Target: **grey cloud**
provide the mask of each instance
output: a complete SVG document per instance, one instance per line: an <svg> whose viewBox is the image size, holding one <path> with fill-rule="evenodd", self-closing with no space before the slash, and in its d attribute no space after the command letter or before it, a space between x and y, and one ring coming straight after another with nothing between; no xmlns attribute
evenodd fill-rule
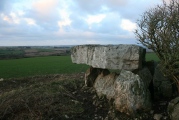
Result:
<svg viewBox="0 0 179 120"><path fill-rule="evenodd" d="M32 10L28 10L24 16L24 17L29 18L31 18L35 20L37 25L41 26L42 27L47 30L54 31L58 30L58 20L59 20L61 19L57 12L55 11L54 13L47 15L49 16L44 16L37 13L36 11Z"/></svg>
<svg viewBox="0 0 179 120"><path fill-rule="evenodd" d="M9 9L11 9L11 4L9 2L11 1L7 0L1 0L0 3L0 12L4 12Z"/></svg>
<svg viewBox="0 0 179 120"><path fill-rule="evenodd" d="M162 0L154 0L156 1L152 0L145 1L141 0L139 1L129 0L125 0L127 1L123 0L126 2L119 4L121 3L117 4L113 4L112 2L113 1L117 1L118 0L113 0L111 1L108 1L108 2L107 6L109 7L111 11L115 11L118 12L119 16L120 14L122 18L130 19L130 20L134 22L135 21L140 17L140 15L148 9L155 6L158 3L160 3L158 2Z"/></svg>
<svg viewBox="0 0 179 120"><path fill-rule="evenodd" d="M108 34L124 34L123 30L120 28L120 22L121 22L120 18L121 20L120 16L117 15L113 13L109 13L99 24L93 24L92 29L94 29L94 32L100 33L98 32L105 34L105 33Z"/></svg>
<svg viewBox="0 0 179 120"><path fill-rule="evenodd" d="M129 1L130 0L106 0L106 4L105 2L106 6L107 6L112 9L114 10L118 10L120 7L124 7L127 6L127 5Z"/></svg>
<svg viewBox="0 0 179 120"><path fill-rule="evenodd" d="M51 45L55 43L58 44L79 44L92 43L95 41L94 43L105 44L136 43L135 38L132 34L130 37L129 31L125 31L120 28L121 19L128 19L134 22L146 8L149 4L149 1L147 4L143 2L138 3L133 0L75 0L70 0L74 3L67 4L68 11L70 11L70 15L71 25L62 27L66 33L59 33L57 36L56 32L59 30L58 21L63 20L55 7L50 14L45 14L43 15L38 13L35 9L31 9L25 8L23 10L25 14L22 16L17 16L23 18L31 18L35 20L37 25L33 26L34 25L28 25L26 21L22 19L19 24L13 24L3 21L0 17L0 43L6 44L9 42L15 42L13 41L22 42L18 44L34 44L32 45L41 44L47 44ZM13 3L23 1L21 0L1 0L0 7L0 12L7 13L9 14L12 8L8 6L13 6ZM91 24L91 30L85 19L89 15L97 15L103 13L107 15L100 23L95 23ZM60 4L57 4L59 10L64 7ZM104 7L108 8L104 10ZM89 32L92 35L88 35ZM5 41L2 40L7 40Z"/></svg>
<svg viewBox="0 0 179 120"><path fill-rule="evenodd" d="M98 1L94 0L77 0L75 1L77 6L76 5L75 9L85 13L92 14L94 14L100 11L101 8L103 3L103 0L96 0Z"/></svg>
<svg viewBox="0 0 179 120"><path fill-rule="evenodd" d="M0 7L0 11L4 10L6 2L6 0L1 0Z"/></svg>
<svg viewBox="0 0 179 120"><path fill-rule="evenodd" d="M85 17L83 19L83 16L81 16L78 14L71 14L70 17L71 21L72 19L71 26L72 28L76 29L80 29L85 31L88 30L88 25L84 19Z"/></svg>

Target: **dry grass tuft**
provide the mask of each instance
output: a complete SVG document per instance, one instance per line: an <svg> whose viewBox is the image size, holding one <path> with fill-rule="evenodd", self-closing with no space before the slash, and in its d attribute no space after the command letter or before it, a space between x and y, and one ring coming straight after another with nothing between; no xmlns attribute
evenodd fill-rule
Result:
<svg viewBox="0 0 179 120"><path fill-rule="evenodd" d="M15 82L16 87L12 88L13 84L9 84L10 88L6 87L6 89L3 89L3 93L0 93L0 119L7 119L11 120L12 119L16 120L33 119L64 119L74 115L75 116L83 112L83 108L81 103L79 102L74 102L76 101L76 97L72 94L75 89L82 87L83 82L84 81L79 79L77 80L69 80L71 79L66 80L66 79L62 80L61 81L60 76L58 76L48 81L44 80L34 81L31 78L31 82L30 82L26 80L28 82L22 82L24 80L20 80L22 83L26 83L24 86L19 84L17 86ZM38 77L34 77L35 80ZM19 80L14 80L17 82ZM7 81L3 81L3 82L7 82L8 80Z"/></svg>

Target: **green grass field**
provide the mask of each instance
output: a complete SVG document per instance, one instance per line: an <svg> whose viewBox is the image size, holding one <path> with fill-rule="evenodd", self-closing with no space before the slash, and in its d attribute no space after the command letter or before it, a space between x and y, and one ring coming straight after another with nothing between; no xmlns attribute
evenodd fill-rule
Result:
<svg viewBox="0 0 179 120"><path fill-rule="evenodd" d="M71 61L71 60L70 56L50 56L46 57L42 57L28 58L18 59L4 60L0 60L0 78L15 78L31 76L39 75L56 74L63 74L74 73L85 72L86 70L89 66L85 65L77 64L73 64ZM146 61L153 60L159 61L158 60L157 56L153 53L149 53L146 56Z"/></svg>
<svg viewBox="0 0 179 120"><path fill-rule="evenodd" d="M0 60L0 78L14 78L30 76L38 75L55 74L63 74L84 72L88 67L87 65L83 65L73 64L71 61L71 60L70 56L50 56L46 57L40 57L30 58L18 59L4 60Z"/></svg>
<svg viewBox="0 0 179 120"><path fill-rule="evenodd" d="M154 60L155 61L159 61L159 59L155 53L147 53L146 56L146 61Z"/></svg>

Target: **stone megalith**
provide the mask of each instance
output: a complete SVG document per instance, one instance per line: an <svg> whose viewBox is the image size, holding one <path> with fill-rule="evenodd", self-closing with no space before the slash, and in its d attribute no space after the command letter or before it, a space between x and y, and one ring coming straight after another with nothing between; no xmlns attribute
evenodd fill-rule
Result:
<svg viewBox="0 0 179 120"><path fill-rule="evenodd" d="M89 87L93 87L93 85L95 81L99 74L103 74L106 75L110 73L109 70L105 69L97 68L90 67L89 70L88 68L85 74L85 85Z"/></svg>
<svg viewBox="0 0 179 120"><path fill-rule="evenodd" d="M122 70L120 74L112 73L106 75L102 73L98 75L98 76L95 81L93 86L96 91L96 92L99 97L106 96L107 99L110 100L114 100L114 106L117 111L125 113L129 115L135 116L136 112L139 111L146 110L144 111L149 111L151 108L151 97L150 92L148 88L149 86L149 82L151 81L152 77L148 69L149 68L143 68L142 70L137 73L139 74L135 74L130 71Z"/></svg>
<svg viewBox="0 0 179 120"><path fill-rule="evenodd" d="M168 78L164 76L161 70L161 66L162 65L158 64L155 69L153 80L154 90L154 98L156 99L160 99L160 97L168 98L172 97L173 93L173 90L172 83Z"/></svg>
<svg viewBox="0 0 179 120"><path fill-rule="evenodd" d="M145 59L145 49L142 47L135 45L119 44L121 45L81 45L73 47L71 51L71 58L73 63L82 64L86 64L91 66L95 68L110 69L123 69L132 71L133 70L142 68L142 64Z"/></svg>
<svg viewBox="0 0 179 120"><path fill-rule="evenodd" d="M107 99L109 100L114 99L115 95L115 85L116 79L118 76L119 75L115 73L111 73L107 75L105 75L102 73L100 74L99 74L95 81L94 86L93 86L96 91L96 92L99 97L106 96Z"/></svg>
<svg viewBox="0 0 179 120"><path fill-rule="evenodd" d="M172 120L179 120L179 111L178 113L179 109L179 97L176 97L176 98L172 100L169 102L167 110L169 115L171 119Z"/></svg>
<svg viewBox="0 0 179 120"><path fill-rule="evenodd" d="M142 110L147 111L151 109L151 103L150 92L149 92L147 84L144 82L148 82L143 80L139 77L140 76L129 71L123 70L122 70L120 74L117 78L115 84L115 102L114 100L115 107L118 111L123 112L129 115L135 116L137 110Z"/></svg>

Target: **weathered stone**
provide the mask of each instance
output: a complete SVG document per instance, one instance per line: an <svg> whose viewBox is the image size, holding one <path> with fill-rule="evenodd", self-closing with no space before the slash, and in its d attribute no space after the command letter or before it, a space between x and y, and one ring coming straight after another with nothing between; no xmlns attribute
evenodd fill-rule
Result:
<svg viewBox="0 0 179 120"><path fill-rule="evenodd" d="M149 90L151 94L151 99L154 100L154 95L153 82L153 77L151 73L151 72L148 67L145 67L143 68L137 72L137 73L144 82L145 85Z"/></svg>
<svg viewBox="0 0 179 120"><path fill-rule="evenodd" d="M152 61L147 61L146 60L145 65L149 70L150 71L152 76L154 75L155 69L158 63L158 62L151 60Z"/></svg>
<svg viewBox="0 0 179 120"><path fill-rule="evenodd" d="M114 103L117 110L121 112L123 112L129 115L135 115L136 111L139 110L145 110L147 111L151 109L151 104L150 93L144 81L137 75L129 71L122 70L120 74L117 78L115 84L116 82L115 93L115 99Z"/></svg>
<svg viewBox="0 0 179 120"><path fill-rule="evenodd" d="M91 67L86 71L85 76L85 85L89 87L93 87L93 85L95 81L95 80L98 76L100 74L106 75L110 73L109 70L105 69L95 68Z"/></svg>
<svg viewBox="0 0 179 120"><path fill-rule="evenodd" d="M155 69L154 77L153 77L154 93L154 98L157 99L161 98L162 97L166 98L171 97L172 97L173 91L172 84L170 80L166 77L165 77L161 71L161 67L160 64L158 64Z"/></svg>
<svg viewBox="0 0 179 120"><path fill-rule="evenodd" d="M133 70L137 69L142 68L142 63L145 59L145 49L139 46L135 45L126 45L120 44L122 45L105 45L107 46L101 45L81 45L73 47L71 51L72 52L71 57L73 63L82 64L86 64L91 66L95 68L112 69L120 69Z"/></svg>
<svg viewBox="0 0 179 120"><path fill-rule="evenodd" d="M133 115L135 114L137 110L150 110L151 106L151 102L150 93L148 89L149 85L149 82L151 82L152 77L148 69L149 68L143 68L142 70L138 71L138 73L139 75L133 73L129 71L122 70L120 74L121 75L119 75L115 73L111 73L107 75L102 74L104 73L99 74L95 81L94 86L95 89L97 94L99 97L106 96L107 99L109 100L114 99L114 106L118 111L123 112L129 115Z"/></svg>
<svg viewBox="0 0 179 120"><path fill-rule="evenodd" d="M148 89L149 87L149 86L151 83L153 78L151 74L151 73L147 67L145 67L143 68L137 72L137 73L144 82L145 85Z"/></svg>
<svg viewBox="0 0 179 120"><path fill-rule="evenodd" d="M176 98L170 101L167 109L169 115L171 120L179 120L179 97Z"/></svg>
<svg viewBox="0 0 179 120"><path fill-rule="evenodd" d="M162 116L163 118L162 114L154 114L154 120L161 120Z"/></svg>
<svg viewBox="0 0 179 120"><path fill-rule="evenodd" d="M106 98L110 100L110 99L114 98L115 94L115 81L118 75L116 73L112 73L107 75L105 75L102 73L99 75L98 76L96 80L95 79L94 87L96 91L96 92L99 97L106 96Z"/></svg>

